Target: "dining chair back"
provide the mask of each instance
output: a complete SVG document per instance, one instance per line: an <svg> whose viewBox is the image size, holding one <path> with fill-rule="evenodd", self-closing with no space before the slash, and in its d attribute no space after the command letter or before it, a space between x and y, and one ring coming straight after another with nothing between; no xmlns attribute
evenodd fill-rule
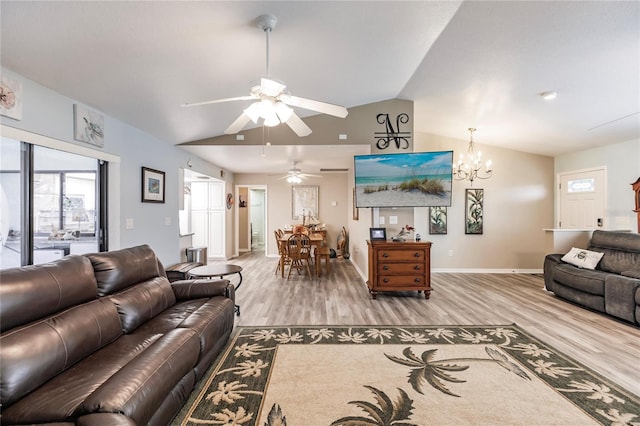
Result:
<svg viewBox="0 0 640 426"><path fill-rule="evenodd" d="M287 278L289 278L292 270L295 268L298 272L306 270L310 278L311 276L310 266L311 252L311 243L308 235L293 233L288 239L285 245L287 255L290 260L290 264Z"/></svg>
<svg viewBox="0 0 640 426"><path fill-rule="evenodd" d="M275 241L276 239L276 245L278 248L278 253L281 259L279 261L275 270L276 276L280 270L282 264L284 274L284 267L291 264L291 260L288 256L286 248L286 243L281 240L284 234L282 230L279 229L274 231Z"/></svg>

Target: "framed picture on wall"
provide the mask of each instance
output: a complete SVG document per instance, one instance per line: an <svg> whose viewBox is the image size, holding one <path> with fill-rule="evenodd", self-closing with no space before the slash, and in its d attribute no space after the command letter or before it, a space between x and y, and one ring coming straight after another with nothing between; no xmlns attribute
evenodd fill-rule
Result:
<svg viewBox="0 0 640 426"><path fill-rule="evenodd" d="M447 234L447 207L429 207L429 234Z"/></svg>
<svg viewBox="0 0 640 426"><path fill-rule="evenodd" d="M79 141L88 143L100 147L104 147L104 116L81 105L74 104L74 139Z"/></svg>
<svg viewBox="0 0 640 426"><path fill-rule="evenodd" d="M318 194L319 186L315 185L294 185L292 188L292 219L298 219L302 220L302 216L309 216L317 218L319 217L318 208Z"/></svg>
<svg viewBox="0 0 640 426"><path fill-rule="evenodd" d="M145 167L142 167L142 202L159 203L165 203L165 172Z"/></svg>
<svg viewBox="0 0 640 426"><path fill-rule="evenodd" d="M484 214L483 210L484 198L484 189L465 189L465 234L483 234L483 218Z"/></svg>

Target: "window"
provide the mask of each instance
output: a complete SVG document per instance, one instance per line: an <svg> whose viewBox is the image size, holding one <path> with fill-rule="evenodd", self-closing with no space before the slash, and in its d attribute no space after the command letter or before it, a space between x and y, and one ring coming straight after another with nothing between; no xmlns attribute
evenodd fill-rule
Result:
<svg viewBox="0 0 640 426"><path fill-rule="evenodd" d="M595 178L584 178L586 179L569 180L568 182L567 189L569 193L590 192L595 192Z"/></svg>

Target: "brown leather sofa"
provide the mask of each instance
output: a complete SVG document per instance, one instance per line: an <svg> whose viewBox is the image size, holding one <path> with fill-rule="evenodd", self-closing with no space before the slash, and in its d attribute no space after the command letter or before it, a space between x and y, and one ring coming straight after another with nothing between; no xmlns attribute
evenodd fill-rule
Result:
<svg viewBox="0 0 640 426"><path fill-rule="evenodd" d="M0 397L2 405L1 424L97 425L167 425L184 403L197 382L227 341L234 326L234 289L228 280L186 280L169 283L162 265L147 245L122 250L78 256L70 255L50 264L0 270Z"/></svg>

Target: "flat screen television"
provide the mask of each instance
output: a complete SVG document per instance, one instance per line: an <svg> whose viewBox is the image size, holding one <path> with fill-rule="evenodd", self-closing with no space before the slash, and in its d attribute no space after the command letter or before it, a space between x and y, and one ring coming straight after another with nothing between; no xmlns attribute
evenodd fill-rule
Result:
<svg viewBox="0 0 640 426"><path fill-rule="evenodd" d="M441 151L437 152L422 152L358 155L354 156L354 166L356 207L360 208L373 207L414 207L451 206L453 159L453 151Z"/></svg>

